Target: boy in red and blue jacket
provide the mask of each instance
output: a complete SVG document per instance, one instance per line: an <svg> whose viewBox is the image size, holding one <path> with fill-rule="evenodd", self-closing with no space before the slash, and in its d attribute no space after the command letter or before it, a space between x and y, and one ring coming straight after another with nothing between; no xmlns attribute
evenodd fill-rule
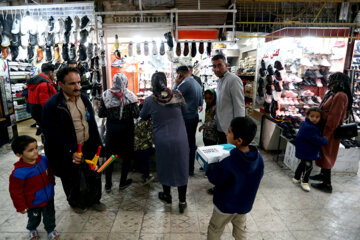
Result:
<svg viewBox="0 0 360 240"><path fill-rule="evenodd" d="M27 228L30 232L29 235L29 239L37 239L40 238L36 229L39 225L41 221L41 215L43 215L43 220L49 239L58 239L59 235L55 229L54 189L55 179L48 166L48 159L44 156L38 155L37 140L31 137L23 135L14 139L11 145L13 152L21 159L14 164L15 168L10 176L10 180L9 191L14 205L17 211L23 214L28 213L28 221Z"/></svg>

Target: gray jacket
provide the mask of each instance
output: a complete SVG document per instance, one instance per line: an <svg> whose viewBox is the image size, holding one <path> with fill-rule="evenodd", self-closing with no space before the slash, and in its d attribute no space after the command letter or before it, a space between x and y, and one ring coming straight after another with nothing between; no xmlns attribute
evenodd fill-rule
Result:
<svg viewBox="0 0 360 240"><path fill-rule="evenodd" d="M240 78L234 74L229 72L226 72L223 77L219 79L216 91L217 95L216 107L217 127L218 131L227 132L230 125L232 119L236 117L245 117L245 104L243 84Z"/></svg>

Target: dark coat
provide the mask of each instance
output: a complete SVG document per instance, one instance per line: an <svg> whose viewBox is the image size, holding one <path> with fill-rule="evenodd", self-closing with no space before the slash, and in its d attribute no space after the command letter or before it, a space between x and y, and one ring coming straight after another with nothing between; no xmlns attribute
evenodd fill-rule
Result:
<svg viewBox="0 0 360 240"><path fill-rule="evenodd" d="M296 137L295 144L296 149L295 154L296 157L302 160L316 160L320 159L320 152L321 146L327 145L328 140L321 136L321 132L319 128L307 118L302 124Z"/></svg>
<svg viewBox="0 0 360 240"><path fill-rule="evenodd" d="M213 201L216 207L223 213L234 214L234 213L241 214L245 214L251 211L264 171L264 163L261 155L255 146L250 146L250 152L243 152L236 148L230 151L230 156L217 163L209 164L207 175L210 182L215 185L214 196Z"/></svg>
<svg viewBox="0 0 360 240"><path fill-rule="evenodd" d="M71 115L66 105L64 96L62 91L61 91L50 98L46 103L44 107L42 116L43 124L43 129L45 136L45 142L44 146L46 155L48 158L51 166L55 175L60 177L67 174L72 165L72 157L73 153L77 152L77 138ZM102 144L97 125L95 120L94 113L91 103L85 95L81 95L81 98L86 108L90 115L90 118L88 122L89 126L89 139L87 142L87 149L91 149L87 152L84 152L85 159L92 159L96 153L98 146Z"/></svg>

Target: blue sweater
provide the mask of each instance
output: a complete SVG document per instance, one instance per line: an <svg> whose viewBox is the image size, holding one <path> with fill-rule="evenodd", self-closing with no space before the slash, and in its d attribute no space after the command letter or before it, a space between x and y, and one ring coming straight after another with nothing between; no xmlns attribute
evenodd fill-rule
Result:
<svg viewBox="0 0 360 240"><path fill-rule="evenodd" d="M264 168L264 163L260 153L255 146L249 146L250 150L249 152L243 152L236 148L230 151L230 156L220 162L211 164L208 167L207 175L210 182L215 185L215 188L213 201L216 207L223 213L234 214L234 213L241 214L245 214L251 211L259 186L261 180L263 176Z"/></svg>
<svg viewBox="0 0 360 240"><path fill-rule="evenodd" d="M320 129L307 118L302 124L296 137L295 144L295 156L302 160L318 160L320 157L320 152L321 146L327 145L328 141L327 139L321 136Z"/></svg>
<svg viewBox="0 0 360 240"><path fill-rule="evenodd" d="M190 76L182 81L180 84L175 87L174 88L179 90L182 94L184 98L186 103L186 107L184 113L183 111L183 116L184 120L188 120L196 118L198 115L198 107L203 105L202 89L201 87L192 76Z"/></svg>

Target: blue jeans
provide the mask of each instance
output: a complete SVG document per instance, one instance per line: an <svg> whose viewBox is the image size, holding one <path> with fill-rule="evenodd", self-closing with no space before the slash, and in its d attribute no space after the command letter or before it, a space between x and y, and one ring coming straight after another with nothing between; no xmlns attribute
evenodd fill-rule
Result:
<svg viewBox="0 0 360 240"><path fill-rule="evenodd" d="M190 173L194 172L194 167L196 148L197 150L196 141L196 133L197 127L199 120L199 116L197 115L198 116L192 119L184 120L187 133L188 140L190 152L189 153L189 171Z"/></svg>

